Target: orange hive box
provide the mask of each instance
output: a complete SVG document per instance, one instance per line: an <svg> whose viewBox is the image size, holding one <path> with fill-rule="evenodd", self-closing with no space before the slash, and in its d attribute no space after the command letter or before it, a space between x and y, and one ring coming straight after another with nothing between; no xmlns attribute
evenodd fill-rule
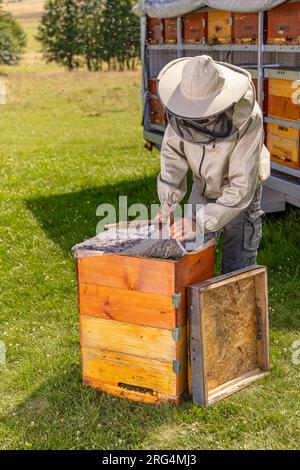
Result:
<svg viewBox="0 0 300 470"><path fill-rule="evenodd" d="M258 13L234 13L234 23L233 27L234 33L234 42L238 44L258 44Z"/></svg>
<svg viewBox="0 0 300 470"><path fill-rule="evenodd" d="M157 96L157 79L155 78L150 78L148 84L148 88L150 93L153 95Z"/></svg>
<svg viewBox="0 0 300 470"><path fill-rule="evenodd" d="M179 403L187 388L187 333L186 288L189 284L210 278L213 274L214 264L214 247L211 246L196 254L186 256L177 261L148 259L115 254L107 254L97 251L77 250L77 260L78 286L83 383L105 392L137 401L153 403L163 401Z"/></svg>
<svg viewBox="0 0 300 470"><path fill-rule="evenodd" d="M183 28L183 42L186 43L201 43L201 44L205 43L207 36L207 13L191 13L183 16L182 20Z"/></svg>
<svg viewBox="0 0 300 470"><path fill-rule="evenodd" d="M149 102L150 106L150 122L154 124L165 126L166 120L165 110L159 99L155 98L150 98Z"/></svg>
<svg viewBox="0 0 300 470"><path fill-rule="evenodd" d="M164 38L166 43L172 44L177 43L177 18L169 18L164 20L165 25L164 34Z"/></svg>
<svg viewBox="0 0 300 470"><path fill-rule="evenodd" d="M300 44L300 2L292 3L288 2L273 9L268 12L268 44Z"/></svg>

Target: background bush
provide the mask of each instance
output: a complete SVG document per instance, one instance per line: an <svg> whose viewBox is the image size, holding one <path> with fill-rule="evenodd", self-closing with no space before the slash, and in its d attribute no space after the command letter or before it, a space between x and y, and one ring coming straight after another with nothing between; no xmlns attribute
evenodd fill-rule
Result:
<svg viewBox="0 0 300 470"><path fill-rule="evenodd" d="M17 21L13 18L11 14L3 11L1 4L0 5L0 64L13 65L18 63L25 48L26 44L26 39L25 34L22 28Z"/></svg>

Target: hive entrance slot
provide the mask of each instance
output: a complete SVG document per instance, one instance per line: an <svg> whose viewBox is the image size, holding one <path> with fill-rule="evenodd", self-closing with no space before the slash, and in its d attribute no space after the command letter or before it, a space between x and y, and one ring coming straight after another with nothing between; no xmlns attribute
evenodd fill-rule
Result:
<svg viewBox="0 0 300 470"><path fill-rule="evenodd" d="M129 390L145 394L155 395L153 389L137 386L129 384L123 383L118 383L118 386L127 390Z"/></svg>

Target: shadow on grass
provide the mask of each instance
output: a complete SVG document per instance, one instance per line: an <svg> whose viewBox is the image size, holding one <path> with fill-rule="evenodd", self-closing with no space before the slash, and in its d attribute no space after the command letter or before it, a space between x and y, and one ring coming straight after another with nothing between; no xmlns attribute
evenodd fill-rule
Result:
<svg viewBox="0 0 300 470"><path fill-rule="evenodd" d="M25 201L26 206L38 221L48 238L55 242L65 253L69 254L72 246L88 238L95 236L96 231L96 227L101 218L96 216L96 210L99 205L105 203L111 204L116 208L118 214L119 196L128 196L128 206L137 203L142 203L149 207L153 203L158 203L156 184L156 176L129 181L123 181L113 185L106 185L98 187L94 187L73 193L60 194L47 197L42 197Z"/></svg>
<svg viewBox="0 0 300 470"><path fill-rule="evenodd" d="M54 376L17 407L8 415L0 419L0 423L20 438L18 448L49 449L136 449L142 446L145 439L161 426L176 424L177 416L175 405L168 404L154 405L141 404L108 395L81 385L80 371L78 366L73 365L59 375ZM192 402L188 401L182 406L190 408Z"/></svg>

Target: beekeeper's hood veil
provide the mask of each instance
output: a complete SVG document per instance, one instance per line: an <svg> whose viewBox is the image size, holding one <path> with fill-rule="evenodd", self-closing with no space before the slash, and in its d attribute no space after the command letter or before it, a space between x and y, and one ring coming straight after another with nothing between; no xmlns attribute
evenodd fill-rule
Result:
<svg viewBox="0 0 300 470"><path fill-rule="evenodd" d="M161 71L158 77L158 92L160 99L165 107L170 124L180 138L195 143L209 143L219 139L224 139L239 132L249 119L256 101L256 94L251 79L251 75L245 70L227 63L216 62L209 56L203 55L190 58L176 59L165 66Z"/></svg>

